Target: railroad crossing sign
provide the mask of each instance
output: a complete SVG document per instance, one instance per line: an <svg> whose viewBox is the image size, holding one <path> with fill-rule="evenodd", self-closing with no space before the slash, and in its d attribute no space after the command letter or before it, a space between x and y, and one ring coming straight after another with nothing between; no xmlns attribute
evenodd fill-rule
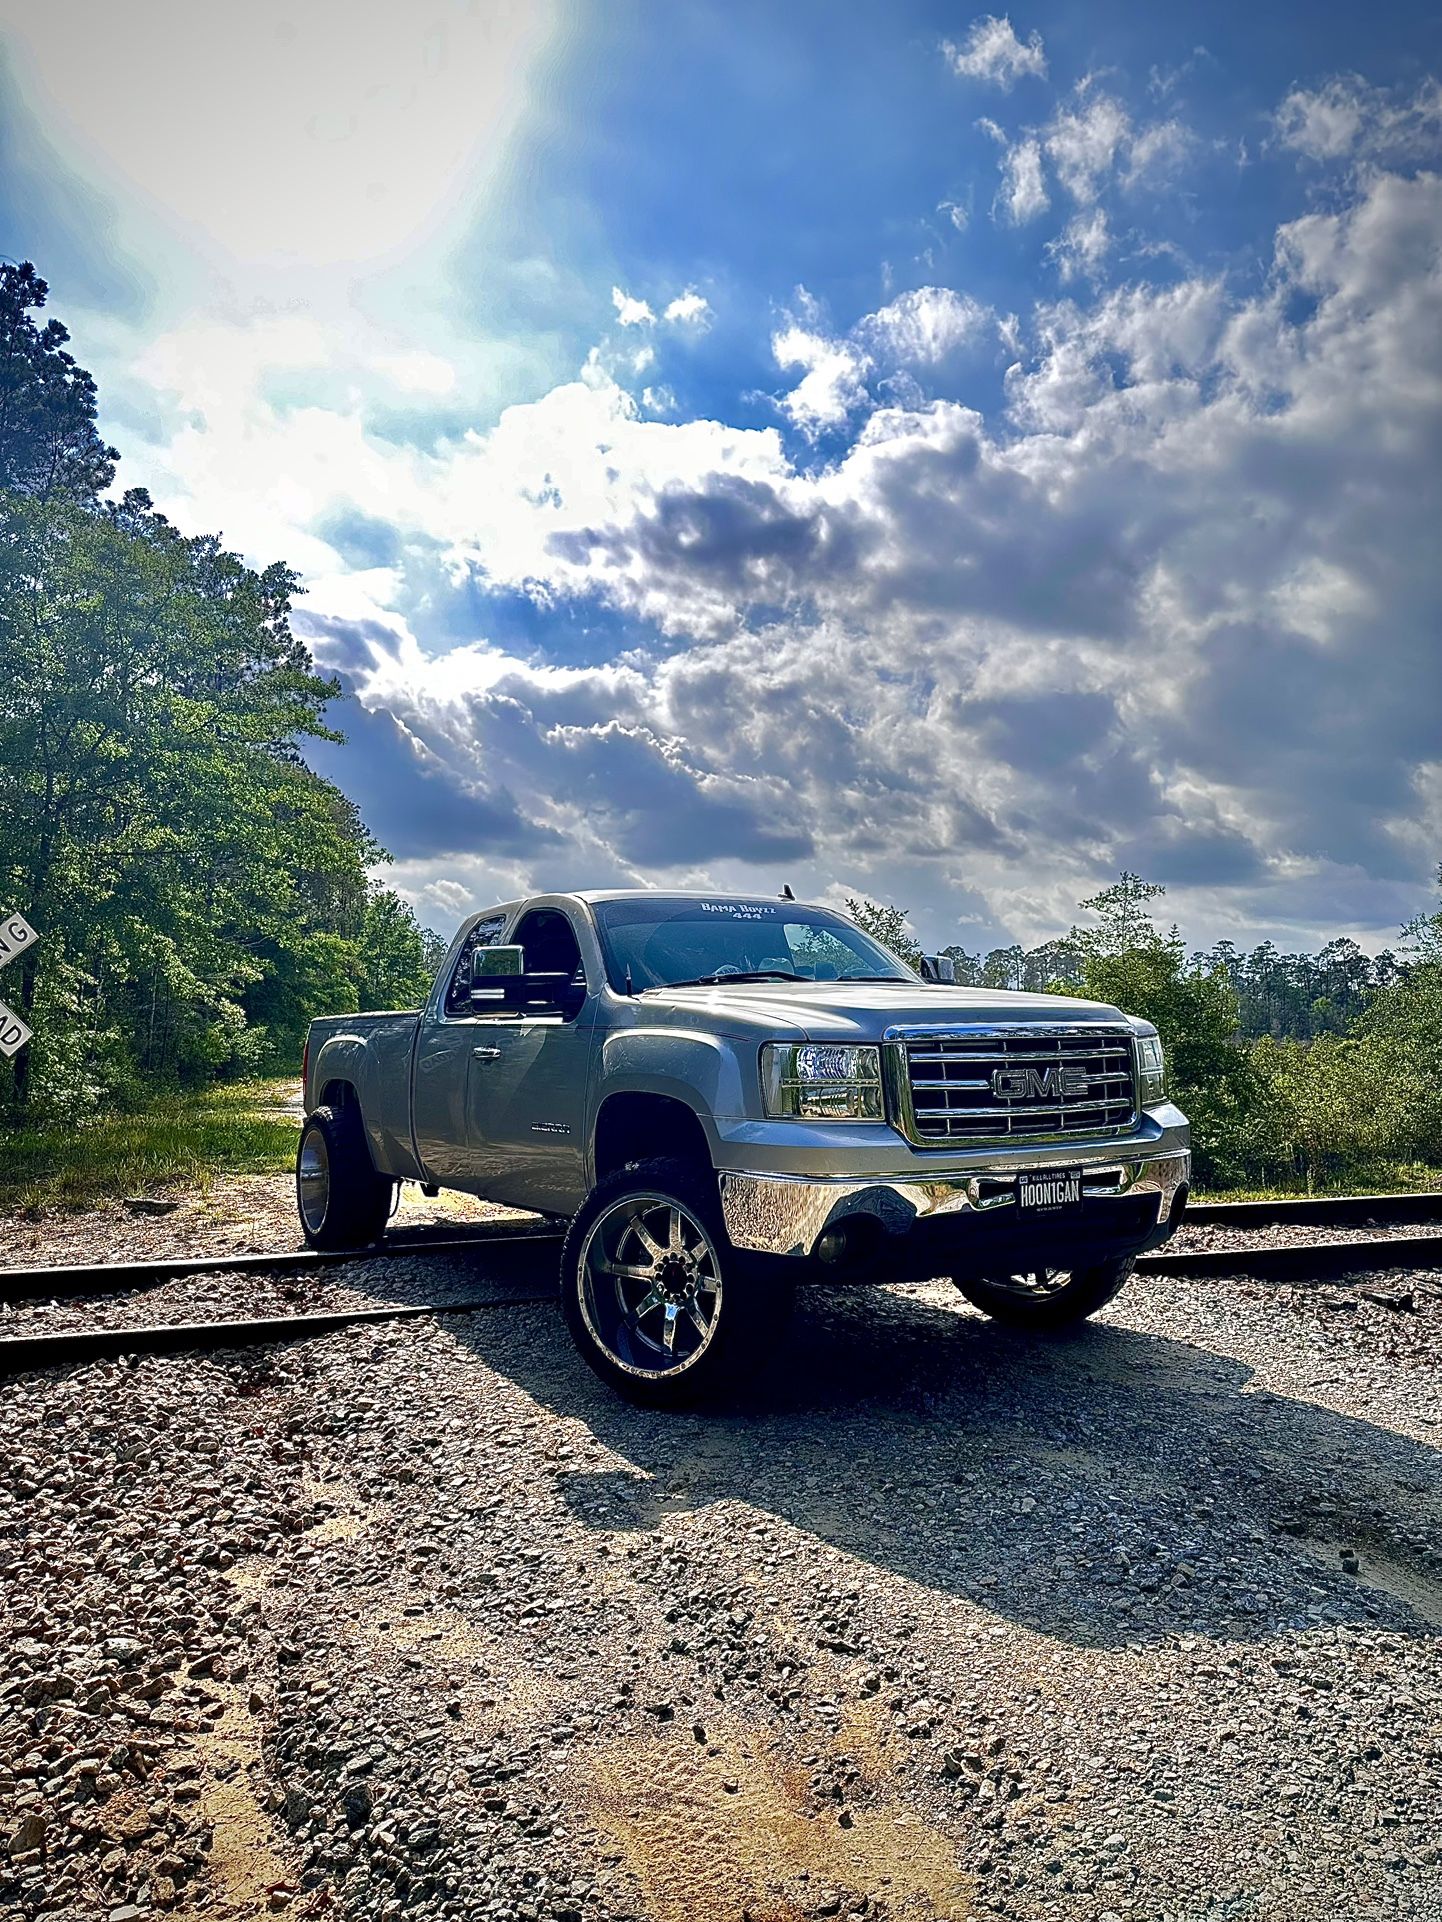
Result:
<svg viewBox="0 0 1442 1922"><path fill-rule="evenodd" d="M0 969L37 940L38 936L19 913L0 918Z"/></svg>
<svg viewBox="0 0 1442 1922"><path fill-rule="evenodd" d="M36 941L38 936L21 914L16 913L0 919L0 969ZM0 1001L0 1055L11 1058L32 1038L32 1031L22 1018Z"/></svg>
<svg viewBox="0 0 1442 1922"><path fill-rule="evenodd" d="M32 1037L32 1031L23 1020L0 1001L0 1055L12 1058Z"/></svg>

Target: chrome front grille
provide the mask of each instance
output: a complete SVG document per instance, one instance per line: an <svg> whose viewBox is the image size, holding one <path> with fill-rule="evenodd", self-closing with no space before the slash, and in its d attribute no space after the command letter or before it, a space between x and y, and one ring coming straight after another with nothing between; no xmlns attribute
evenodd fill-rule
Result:
<svg viewBox="0 0 1442 1922"><path fill-rule="evenodd" d="M904 1031L898 1038L904 1065L897 1090L904 1132L920 1144L948 1144L973 1140L1002 1141L1118 1133L1132 1126L1137 1116L1134 1047L1129 1031L1114 1026L1048 1025L963 1027Z"/></svg>

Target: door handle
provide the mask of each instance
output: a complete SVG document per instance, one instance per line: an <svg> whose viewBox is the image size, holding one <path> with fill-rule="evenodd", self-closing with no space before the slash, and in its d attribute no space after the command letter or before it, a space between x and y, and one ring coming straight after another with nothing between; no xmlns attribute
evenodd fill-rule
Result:
<svg viewBox="0 0 1442 1922"><path fill-rule="evenodd" d="M479 1060L497 1060L501 1058L502 1052L500 1048L488 1046L474 1046L471 1051L473 1058Z"/></svg>

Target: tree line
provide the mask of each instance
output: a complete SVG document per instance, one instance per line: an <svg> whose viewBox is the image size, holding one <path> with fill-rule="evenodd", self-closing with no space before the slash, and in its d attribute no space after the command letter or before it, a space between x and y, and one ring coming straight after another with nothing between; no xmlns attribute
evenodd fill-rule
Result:
<svg viewBox="0 0 1442 1922"><path fill-rule="evenodd" d="M1442 868L1438 867L1439 909L1404 926L1397 949L1369 959L1349 940L1332 941L1316 955L1282 955L1266 943L1244 956L1228 943L1189 954L1175 927L1163 933L1153 914L1166 889L1131 873L1079 906L1093 921L1033 950L1001 949L981 958L955 946L940 950L957 961L957 979L976 986L1082 995L1154 1021L1167 1051L1170 1091L1192 1120L1198 1179L1211 1187L1302 1182L1309 1188L1346 1179L1396 1181L1442 1166ZM921 958L902 909L862 899L847 904L865 927L913 966Z"/></svg>
<svg viewBox="0 0 1442 1922"><path fill-rule="evenodd" d="M1189 955L1189 966L1198 973L1224 972L1236 995L1239 1032L1245 1037L1308 1040L1324 1034L1346 1035L1378 992L1398 983L1407 970L1407 958L1391 948L1371 957L1349 937L1338 937L1314 953L1280 951L1270 940L1246 951L1226 939ZM1084 956L1074 937L1069 936L1026 950L1018 944L975 954L956 944L942 950L955 964L957 981L972 985L1042 992L1054 980L1075 978Z"/></svg>
<svg viewBox="0 0 1442 1922"><path fill-rule="evenodd" d="M109 497L118 455L97 433L95 383L68 351L64 326L38 320L49 291L31 264L0 265L0 908L21 910L42 935L0 984L36 1039L0 1072L0 1115L60 1119L161 1086L183 1086L219 1076L294 1068L312 1014L415 1002L428 978L428 941L407 904L368 875L386 857L347 798L304 763L306 739L340 739L324 718L340 684L318 673L288 620L299 582L283 564L252 569L213 536L184 537L138 488Z"/></svg>

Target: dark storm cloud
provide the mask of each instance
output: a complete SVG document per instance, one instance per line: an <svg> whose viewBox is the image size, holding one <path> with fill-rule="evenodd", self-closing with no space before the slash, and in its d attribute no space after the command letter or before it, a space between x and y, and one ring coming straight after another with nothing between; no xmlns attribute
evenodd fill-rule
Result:
<svg viewBox="0 0 1442 1922"><path fill-rule="evenodd" d="M308 745L306 757L315 770L343 787L382 846L399 859L457 855L530 858L541 856L561 843L556 831L524 816L514 797L506 789L482 793L460 783L456 771L443 769L386 710L372 711L351 699L331 715L347 737L345 746L319 741Z"/></svg>

